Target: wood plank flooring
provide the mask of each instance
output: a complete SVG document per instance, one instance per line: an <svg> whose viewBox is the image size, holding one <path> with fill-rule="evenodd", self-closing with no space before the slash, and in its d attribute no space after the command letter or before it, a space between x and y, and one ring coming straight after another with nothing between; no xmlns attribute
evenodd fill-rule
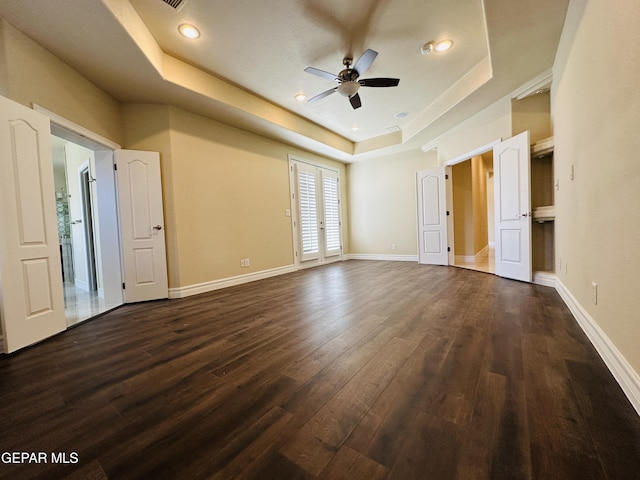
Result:
<svg viewBox="0 0 640 480"><path fill-rule="evenodd" d="M399 262L347 261L187 298L125 306L12 356L0 356L0 478L147 479L474 479L628 479L640 477L640 419L554 290L462 269ZM45 452L47 462L15 464L2 452ZM52 452L65 454L69 463L52 463Z"/></svg>

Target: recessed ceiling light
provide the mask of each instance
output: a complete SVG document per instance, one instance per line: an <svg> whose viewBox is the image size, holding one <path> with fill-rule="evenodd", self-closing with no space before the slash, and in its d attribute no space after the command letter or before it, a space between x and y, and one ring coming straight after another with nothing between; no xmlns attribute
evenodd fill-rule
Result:
<svg viewBox="0 0 640 480"><path fill-rule="evenodd" d="M446 51L451 48L453 44L453 40L445 39L447 40L438 41L440 42L436 43L434 47L435 51L440 53Z"/></svg>
<svg viewBox="0 0 640 480"><path fill-rule="evenodd" d="M295 99L299 102L303 102L307 100L307 96L304 94L300 93L296 95L295 94Z"/></svg>
<svg viewBox="0 0 640 480"><path fill-rule="evenodd" d="M190 24L181 24L178 28L179 31L181 35L187 38L192 39L196 39L200 37L200 33L198 29L194 26Z"/></svg>
<svg viewBox="0 0 640 480"><path fill-rule="evenodd" d="M396 119L400 119L405 118L410 114L407 112L399 112L394 115L394 116Z"/></svg>
<svg viewBox="0 0 640 480"><path fill-rule="evenodd" d="M423 45L420 50L422 55L427 55L433 52L434 46L433 42L428 42Z"/></svg>

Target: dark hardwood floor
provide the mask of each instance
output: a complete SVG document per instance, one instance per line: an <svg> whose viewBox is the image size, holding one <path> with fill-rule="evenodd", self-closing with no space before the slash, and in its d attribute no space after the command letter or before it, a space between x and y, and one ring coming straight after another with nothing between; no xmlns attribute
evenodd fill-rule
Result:
<svg viewBox="0 0 640 480"><path fill-rule="evenodd" d="M0 478L147 479L437 479L640 479L640 419L554 290L468 270L400 262L348 261L191 297L125 306L14 355L0 357ZM44 452L47 462L14 464L5 452Z"/></svg>

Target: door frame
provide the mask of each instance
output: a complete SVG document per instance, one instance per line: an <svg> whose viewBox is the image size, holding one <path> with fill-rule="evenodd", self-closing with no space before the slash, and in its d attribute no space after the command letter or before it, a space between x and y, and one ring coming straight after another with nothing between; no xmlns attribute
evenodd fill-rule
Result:
<svg viewBox="0 0 640 480"><path fill-rule="evenodd" d="M469 151L444 162L444 166L449 169L450 180L453 181L451 170L451 167L458 164L472 159L472 158L485 153L493 151L493 147L502 142L502 136L490 142L475 148ZM455 265L455 239L454 230L453 193L452 182L450 182L447 191L447 208L450 213L447 219L447 233L449 237L449 265Z"/></svg>
<svg viewBox="0 0 640 480"><path fill-rule="evenodd" d="M342 200L341 189L341 184L342 180L339 170L327 165L302 158L289 154L288 159L290 194L289 193L290 207L287 213L291 218L291 226L292 230L294 267L298 269L313 267L343 260L344 254L342 247L344 236L342 218L342 210L340 206L339 211L340 233L340 251L337 255L325 256L325 239L319 239L319 249L318 258L304 261L297 253L301 251L300 239L298 233L298 228L297 224L299 212L298 209L298 201L295 195L297 188L297 176L295 173L294 165L298 163L304 164L312 167L319 168L335 173L338 179L338 190L340 205ZM322 197L322 175L320 175L320 190L318 190Z"/></svg>
<svg viewBox="0 0 640 480"><path fill-rule="evenodd" d="M41 113L49 118L51 134L91 150L94 152L96 171L95 175L105 174L114 172L114 151L120 149L120 145L39 105L34 103L32 107L34 111ZM117 225L117 231L113 232L118 241L100 241L101 255L110 258L118 258L120 269L102 269L104 301L108 305L123 305L125 299L123 290L120 286L119 296L110 291L116 288L106 288L106 285L121 286L123 281L123 265L120 230L120 224L118 208L117 186L114 179L113 185L108 187L112 189L105 193L114 199L113 210L107 212L107 217L112 219L111 223Z"/></svg>
<svg viewBox="0 0 640 480"><path fill-rule="evenodd" d="M471 160L474 157L493 151L494 146L497 145L504 140L500 137L484 145L478 147L472 150L457 156L449 160L444 162L443 166L450 168L455 165ZM450 183L446 193L447 197L447 207L451 213L448 217L448 234L450 250L449 253L449 265L455 265L455 245L454 222L453 190L452 183ZM453 181L451 170L448 173Z"/></svg>

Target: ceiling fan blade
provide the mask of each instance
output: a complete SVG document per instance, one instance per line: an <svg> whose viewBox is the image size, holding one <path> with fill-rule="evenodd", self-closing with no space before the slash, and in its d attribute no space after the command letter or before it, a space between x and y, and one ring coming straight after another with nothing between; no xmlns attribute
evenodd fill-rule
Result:
<svg viewBox="0 0 640 480"><path fill-rule="evenodd" d="M361 76L371 65L379 53L370 49L367 49L360 57L356 62L353 68Z"/></svg>
<svg viewBox="0 0 640 480"><path fill-rule="evenodd" d="M361 86L372 87L394 87L398 85L400 80L396 78L370 78L368 79L364 79L357 81Z"/></svg>
<svg viewBox="0 0 640 480"><path fill-rule="evenodd" d="M349 98L350 103L354 110L361 107L361 102L358 92L350 97Z"/></svg>
<svg viewBox="0 0 640 480"><path fill-rule="evenodd" d="M338 79L337 75L312 67L307 67L306 69L305 67L305 72L319 76L330 80L334 80L337 81Z"/></svg>
<svg viewBox="0 0 640 480"><path fill-rule="evenodd" d="M311 98L306 102L310 103L313 103L318 101L337 91L338 86L331 89L321 93Z"/></svg>

